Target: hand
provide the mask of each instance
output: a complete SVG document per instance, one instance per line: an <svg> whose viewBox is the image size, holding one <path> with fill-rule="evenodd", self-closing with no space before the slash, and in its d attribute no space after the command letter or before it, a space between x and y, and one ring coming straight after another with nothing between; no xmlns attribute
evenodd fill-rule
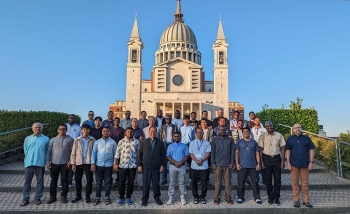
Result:
<svg viewBox="0 0 350 214"><path fill-rule="evenodd" d="M311 161L308 166L308 169L309 171L313 169L313 163Z"/></svg>
<svg viewBox="0 0 350 214"><path fill-rule="evenodd" d="M284 161L281 161L281 169L284 169L285 165Z"/></svg>
<svg viewBox="0 0 350 214"><path fill-rule="evenodd" d="M97 165L93 164L91 165L91 169L89 170L94 171L96 170L96 166Z"/></svg>
<svg viewBox="0 0 350 214"><path fill-rule="evenodd" d="M68 162L66 166L66 167L68 170L71 166L70 162Z"/></svg>
<svg viewBox="0 0 350 214"><path fill-rule="evenodd" d="M77 165L73 164L70 166L72 167L72 171L75 172L76 172L76 166Z"/></svg>
<svg viewBox="0 0 350 214"><path fill-rule="evenodd" d="M140 136L139 139L139 141L143 141L144 140L143 136Z"/></svg>
<svg viewBox="0 0 350 214"><path fill-rule="evenodd" d="M176 168L180 168L181 167L181 163L179 162L175 162L175 166Z"/></svg>
<svg viewBox="0 0 350 214"><path fill-rule="evenodd" d="M264 162L261 162L261 168L264 169L265 169Z"/></svg>
<svg viewBox="0 0 350 214"><path fill-rule="evenodd" d="M203 164L203 160L201 159L199 160L196 161L196 162L198 166L201 166Z"/></svg>
<svg viewBox="0 0 350 214"><path fill-rule="evenodd" d="M118 171L119 167L117 164L114 164L113 166L113 170L116 171Z"/></svg>
<svg viewBox="0 0 350 214"><path fill-rule="evenodd" d="M292 171L292 167L290 163L288 163L287 166L290 171Z"/></svg>
<svg viewBox="0 0 350 214"><path fill-rule="evenodd" d="M236 127L234 126L230 126L231 129L234 129Z"/></svg>
<svg viewBox="0 0 350 214"><path fill-rule="evenodd" d="M159 170L161 174L164 170L164 167L162 166L160 166L160 170Z"/></svg>
<svg viewBox="0 0 350 214"><path fill-rule="evenodd" d="M212 169L215 170L216 170L216 165L212 165Z"/></svg>
<svg viewBox="0 0 350 214"><path fill-rule="evenodd" d="M238 165L236 162L236 167L237 171L240 171L242 169L239 163Z"/></svg>
<svg viewBox="0 0 350 214"><path fill-rule="evenodd" d="M52 168L50 163L47 163L46 165L47 169L51 170L50 169Z"/></svg>
<svg viewBox="0 0 350 214"><path fill-rule="evenodd" d="M142 173L142 166L139 166L138 168L138 172Z"/></svg>
<svg viewBox="0 0 350 214"><path fill-rule="evenodd" d="M260 164L257 164L256 169L256 171L259 171L260 169Z"/></svg>
<svg viewBox="0 0 350 214"><path fill-rule="evenodd" d="M230 164L229 167L229 169L232 169L233 168L233 164Z"/></svg>

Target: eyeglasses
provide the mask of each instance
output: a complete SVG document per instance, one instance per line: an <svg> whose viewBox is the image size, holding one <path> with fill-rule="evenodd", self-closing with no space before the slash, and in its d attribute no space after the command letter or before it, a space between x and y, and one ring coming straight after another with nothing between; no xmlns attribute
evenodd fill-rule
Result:
<svg viewBox="0 0 350 214"><path fill-rule="evenodd" d="M63 131L67 129L64 128L59 128L61 129L57 129Z"/></svg>

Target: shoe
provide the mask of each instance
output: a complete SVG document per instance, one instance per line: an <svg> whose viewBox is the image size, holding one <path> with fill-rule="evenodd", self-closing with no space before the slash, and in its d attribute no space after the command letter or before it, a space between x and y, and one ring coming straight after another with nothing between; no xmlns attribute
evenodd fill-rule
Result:
<svg viewBox="0 0 350 214"><path fill-rule="evenodd" d="M262 203L261 199L257 199L254 201L258 204L262 204Z"/></svg>
<svg viewBox="0 0 350 214"><path fill-rule="evenodd" d="M173 203L173 199L171 198L170 197L167 203L167 205L172 205Z"/></svg>
<svg viewBox="0 0 350 214"><path fill-rule="evenodd" d="M74 187L74 184L73 183L69 183L69 187Z"/></svg>
<svg viewBox="0 0 350 214"><path fill-rule="evenodd" d="M56 201L57 201L56 197L50 197L46 202L46 204L50 204Z"/></svg>
<svg viewBox="0 0 350 214"><path fill-rule="evenodd" d="M238 199L237 202L238 204L242 204L243 203L243 199Z"/></svg>
<svg viewBox="0 0 350 214"><path fill-rule="evenodd" d="M70 202L72 203L76 203L82 200L82 197L77 197Z"/></svg>
<svg viewBox="0 0 350 214"><path fill-rule="evenodd" d="M274 201L273 199L268 199L268 204L271 205L275 202Z"/></svg>
<svg viewBox="0 0 350 214"><path fill-rule="evenodd" d="M119 199L118 204L119 205L123 205L124 203L124 199Z"/></svg>
<svg viewBox="0 0 350 214"><path fill-rule="evenodd" d="M201 181L199 181L198 180L197 185L200 185L201 183Z"/></svg>
<svg viewBox="0 0 350 214"><path fill-rule="evenodd" d="M23 200L20 205L21 206L25 206L30 202L27 200Z"/></svg>
<svg viewBox="0 0 350 214"><path fill-rule="evenodd" d="M278 199L274 199L274 201L276 205L280 205L280 200Z"/></svg>
<svg viewBox="0 0 350 214"><path fill-rule="evenodd" d="M204 198L202 198L201 201L202 204L206 204L206 199Z"/></svg>
<svg viewBox="0 0 350 214"><path fill-rule="evenodd" d="M304 205L309 208L312 208L314 206L312 205L308 202L303 202L303 206Z"/></svg>
<svg viewBox="0 0 350 214"><path fill-rule="evenodd" d="M159 205L163 205L163 202L158 198L156 199L155 200L158 206Z"/></svg>
<svg viewBox="0 0 350 214"><path fill-rule="evenodd" d="M62 188L62 183L60 183L58 187Z"/></svg>
<svg viewBox="0 0 350 214"><path fill-rule="evenodd" d="M67 197L68 196L61 196L61 203L67 203L68 202Z"/></svg>
<svg viewBox="0 0 350 214"><path fill-rule="evenodd" d="M183 197L181 200L182 205L186 205L187 203L187 202Z"/></svg>
<svg viewBox="0 0 350 214"><path fill-rule="evenodd" d="M147 206L147 201L142 201L142 206Z"/></svg>
<svg viewBox="0 0 350 214"><path fill-rule="evenodd" d="M294 203L294 207L299 208L300 208L300 202L299 201L295 201Z"/></svg>
<svg viewBox="0 0 350 214"><path fill-rule="evenodd" d="M189 185L192 185L192 180L190 179L188 179Z"/></svg>
<svg viewBox="0 0 350 214"><path fill-rule="evenodd" d="M127 205L131 205L132 203L132 202L131 198L126 198L126 201Z"/></svg>
<svg viewBox="0 0 350 214"><path fill-rule="evenodd" d="M39 199L41 198L37 199L35 199L34 203L37 205L39 205L43 202Z"/></svg>
<svg viewBox="0 0 350 214"><path fill-rule="evenodd" d="M167 180L163 180L161 183L161 185L163 185L167 184Z"/></svg>
<svg viewBox="0 0 350 214"><path fill-rule="evenodd" d="M196 198L193 200L193 204L198 204L199 202L198 198Z"/></svg>
<svg viewBox="0 0 350 214"><path fill-rule="evenodd" d="M91 203L91 198L89 197L86 198L86 203Z"/></svg>
<svg viewBox="0 0 350 214"><path fill-rule="evenodd" d="M252 185L250 181L245 181L245 184L249 186L251 186Z"/></svg>

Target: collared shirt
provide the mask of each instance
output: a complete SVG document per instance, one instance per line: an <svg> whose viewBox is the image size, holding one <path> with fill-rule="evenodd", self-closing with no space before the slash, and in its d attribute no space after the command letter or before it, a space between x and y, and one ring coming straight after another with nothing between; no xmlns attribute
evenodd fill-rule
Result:
<svg viewBox="0 0 350 214"><path fill-rule="evenodd" d="M295 135L290 136L287 140L285 149L290 151L290 164L295 167L305 168L309 166L308 165L310 160L309 154L309 150L311 150L315 149L315 146L311 139L308 136L300 134L299 136Z"/></svg>
<svg viewBox="0 0 350 214"><path fill-rule="evenodd" d="M257 165L256 152L259 152L259 148L258 144L255 140L251 139L248 141L241 139L236 143L235 150L238 150L239 152L239 164L240 164L242 168L256 168Z"/></svg>
<svg viewBox="0 0 350 214"><path fill-rule="evenodd" d="M66 164L69 162L72 149L74 140L73 138L67 135L66 135L62 137L58 135L57 136L51 139L48 148L46 158L46 163L61 164Z"/></svg>
<svg viewBox="0 0 350 214"><path fill-rule="evenodd" d="M144 128L143 131L143 132L145 139L148 138L149 138L149 132L150 126L148 126ZM156 135L157 139L159 137L159 133L160 129L157 127L156 126L157 131Z"/></svg>
<svg viewBox="0 0 350 214"><path fill-rule="evenodd" d="M157 122L157 126L159 130L161 128L163 124L162 125L164 118L165 117L155 117L155 118Z"/></svg>
<svg viewBox="0 0 350 214"><path fill-rule="evenodd" d="M83 154L82 152L83 160L83 164L86 164L86 157L88 148L89 138L90 137L85 138L81 137L81 141L83 145Z"/></svg>
<svg viewBox="0 0 350 214"><path fill-rule="evenodd" d="M193 128L197 128L199 124L199 121L197 120L190 120L189 125L195 127Z"/></svg>
<svg viewBox="0 0 350 214"><path fill-rule="evenodd" d="M145 137L142 129L138 128L135 129L133 129L133 137L137 139L138 141L140 137L141 135L144 139Z"/></svg>
<svg viewBox="0 0 350 214"><path fill-rule="evenodd" d="M230 130L233 131L231 130L236 130L236 128L232 128L232 126L235 127L237 127L237 122L239 122L235 119L234 119L230 121Z"/></svg>
<svg viewBox="0 0 350 214"><path fill-rule="evenodd" d="M173 140L172 137L172 128L171 124L166 124L166 129L167 137L166 141L169 145L170 142L171 144Z"/></svg>
<svg viewBox="0 0 350 214"><path fill-rule="evenodd" d="M101 138L95 142L93 146L93 148L91 160L91 164L95 164L98 166L104 167L108 167L113 166L115 153L116 151L117 145L115 141L111 138L109 138L105 140Z"/></svg>
<svg viewBox="0 0 350 214"><path fill-rule="evenodd" d="M125 137L126 138L121 139L118 144L115 156L115 158L119 159L119 167L122 168L136 168L137 166L137 153L140 146L140 142L136 139L135 138L131 139L130 140Z"/></svg>
<svg viewBox="0 0 350 214"><path fill-rule="evenodd" d="M256 141L259 142L259 137L264 133L268 131L263 127L261 125L260 128L258 128L254 126L255 127L251 128L251 138Z"/></svg>
<svg viewBox="0 0 350 214"><path fill-rule="evenodd" d="M182 142L187 145L191 143L190 142L194 140L195 138L195 128L192 126L183 126L180 128L181 138L181 142Z"/></svg>
<svg viewBox="0 0 350 214"><path fill-rule="evenodd" d="M271 135L266 132L267 133L263 133L259 138L259 147L263 148L263 153L267 155L272 156L280 155L281 153L280 147L282 147L286 145L285 141L283 137L280 133L276 132L272 132L274 133Z"/></svg>
<svg viewBox="0 0 350 214"><path fill-rule="evenodd" d="M213 131L213 135L215 136L219 136L220 135L219 132L219 126L217 127L215 127ZM229 128L225 127L226 131L226 136L228 137L232 137L232 134Z"/></svg>
<svg viewBox="0 0 350 214"><path fill-rule="evenodd" d="M27 136L24 141L24 145L23 147L25 156L24 163L24 167L35 166L45 167L46 157L46 155L50 139L46 136L42 134L38 136L34 135Z"/></svg>
<svg viewBox="0 0 350 214"><path fill-rule="evenodd" d="M116 142L118 146L118 142L125 137L124 136L125 131L122 127L118 127L116 128L113 126L110 130L110 136L115 142L116 140Z"/></svg>
<svg viewBox="0 0 350 214"><path fill-rule="evenodd" d="M179 130L181 126L182 128L183 124L184 126L183 119L180 118L178 119L175 118L171 120L173 121L171 122L172 124L177 126L178 128Z"/></svg>
<svg viewBox="0 0 350 214"><path fill-rule="evenodd" d="M81 129L79 125L77 124L69 125L71 124L67 123L66 122L67 128L66 136L67 135L71 136L74 140L75 139L81 135Z"/></svg>
<svg viewBox="0 0 350 214"><path fill-rule="evenodd" d="M190 144L189 149L189 153L194 155L195 156L197 160L202 159L205 157L206 153L210 153L211 151L211 146L210 142L202 139L201 141L198 139L194 139ZM202 164L201 166L198 166L196 162L193 159L191 162L191 168L195 170L204 170L209 168L208 164L208 160L205 160Z"/></svg>
<svg viewBox="0 0 350 214"><path fill-rule="evenodd" d="M128 128L126 127L131 127L131 123L132 119L130 118L131 119L126 119L126 118L122 120L121 119L120 126L124 129Z"/></svg>
<svg viewBox="0 0 350 214"><path fill-rule="evenodd" d="M87 124L92 128L94 127L94 120L85 120L82 124L82 125Z"/></svg>
<svg viewBox="0 0 350 214"><path fill-rule="evenodd" d="M177 142L179 143L173 142L175 143L170 144L168 147L166 156L168 157L169 156L173 158L176 162L180 162L185 156L189 156L189 151L188 146L181 142Z"/></svg>
<svg viewBox="0 0 350 214"><path fill-rule="evenodd" d="M107 119L102 122L101 127L107 127L112 128L114 125L114 120L111 120L111 121Z"/></svg>
<svg viewBox="0 0 350 214"><path fill-rule="evenodd" d="M238 140L242 139L243 137L242 129L236 129L232 131L232 136L234 140L235 144L239 141Z"/></svg>
<svg viewBox="0 0 350 214"><path fill-rule="evenodd" d="M148 126L148 121L145 117L145 119L141 118L138 120L138 128L142 129L141 130Z"/></svg>

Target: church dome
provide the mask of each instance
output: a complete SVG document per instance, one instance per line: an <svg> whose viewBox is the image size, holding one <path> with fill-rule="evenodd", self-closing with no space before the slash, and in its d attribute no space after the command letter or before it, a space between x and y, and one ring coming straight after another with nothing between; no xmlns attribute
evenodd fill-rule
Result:
<svg viewBox="0 0 350 214"><path fill-rule="evenodd" d="M176 21L166 28L161 37L160 41L160 45L170 42L183 42L190 43L197 46L197 41L195 35L190 27L189 27L181 21Z"/></svg>

